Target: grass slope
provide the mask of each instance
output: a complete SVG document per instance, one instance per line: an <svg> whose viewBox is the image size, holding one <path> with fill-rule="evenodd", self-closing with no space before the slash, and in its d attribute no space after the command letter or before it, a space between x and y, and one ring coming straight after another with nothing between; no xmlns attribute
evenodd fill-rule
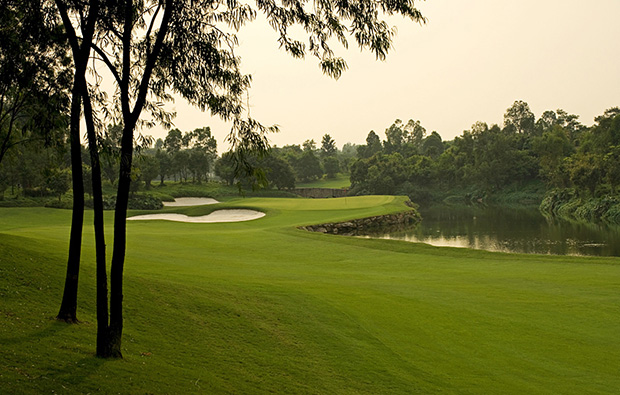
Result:
<svg viewBox="0 0 620 395"><path fill-rule="evenodd" d="M620 267L618 259L517 255L435 247L388 240L375 240L325 235L296 230L298 225L362 217L402 210L404 198L376 196L324 200L251 198L230 200L221 205L176 209L190 215L204 214L218 207L259 208L268 214L261 220L231 224L190 224L161 221L130 222L125 277L125 307L124 360L108 361L94 358L95 327L93 241L90 229L86 230L79 305L80 325L67 325L53 320L61 298L70 216L68 210L0 208L0 393L236 393L399 394L422 393L616 393L620 385L620 342L616 341L620 323Z"/></svg>

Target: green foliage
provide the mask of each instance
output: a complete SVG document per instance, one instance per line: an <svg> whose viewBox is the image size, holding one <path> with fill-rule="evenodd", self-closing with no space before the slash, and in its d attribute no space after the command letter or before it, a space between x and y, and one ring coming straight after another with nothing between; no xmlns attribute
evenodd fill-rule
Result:
<svg viewBox="0 0 620 395"><path fill-rule="evenodd" d="M528 104L526 102L518 100L509 108L507 110L504 116L504 125L506 129L513 132L526 135L530 135L534 133L535 120L535 116L530 109Z"/></svg>
<svg viewBox="0 0 620 395"><path fill-rule="evenodd" d="M221 183L212 181L207 183L197 184L190 184L170 182L162 186L158 186L145 193L157 197L163 201L171 201L178 197L205 197L220 198L228 196L238 196L238 188L226 186Z"/></svg>
<svg viewBox="0 0 620 395"><path fill-rule="evenodd" d="M603 169L606 174L606 180L610 185L613 193L615 192L617 187L620 183L620 145L613 145L615 146L610 146L608 151L603 158Z"/></svg>
<svg viewBox="0 0 620 395"><path fill-rule="evenodd" d="M429 136L424 139L422 145L421 150L421 154L436 159L444 152L445 148L440 135L437 132L433 131Z"/></svg>
<svg viewBox="0 0 620 395"><path fill-rule="evenodd" d="M151 181L156 178L159 174L160 166L158 159L154 156L144 155L137 158L135 165L139 170L140 175L139 180L145 182L145 188L150 190L151 186Z"/></svg>
<svg viewBox="0 0 620 395"><path fill-rule="evenodd" d="M620 109L612 108L605 111L603 115L595 118L597 124L588 130L575 125L575 119L562 114L562 122L566 128L554 124L534 145L541 159L541 172L547 172L547 180L555 179L554 185L571 185L570 193L557 190L550 191L540 207L543 212L581 220L594 221L605 220L617 224L617 203L620 197L616 195L616 188L620 179L618 164L618 147L616 143L620 138ZM578 137L578 147L570 146L567 131Z"/></svg>
<svg viewBox="0 0 620 395"><path fill-rule="evenodd" d="M554 189L546 194L540 207L541 212L551 215L577 220L594 222L605 221L612 224L620 224L620 197L611 195L604 195L601 197L593 197L580 195L575 189Z"/></svg>
<svg viewBox="0 0 620 395"><path fill-rule="evenodd" d="M403 124L401 120L398 119L385 131L386 139L383 143L383 152L389 154L397 152L404 156L414 155L422 153L424 138L426 134L426 129L420 125L420 121L409 120L407 124ZM443 147L440 148L436 147L436 149L439 153L443 151ZM374 151L367 148L368 152ZM436 137L440 136L435 132ZM441 142L441 138L438 140Z"/></svg>
<svg viewBox="0 0 620 395"><path fill-rule="evenodd" d="M332 179L336 177L336 174L340 172L340 164L339 160L335 157L331 156L332 157L328 157L323 160L323 167L325 171L326 177Z"/></svg>
<svg viewBox="0 0 620 395"><path fill-rule="evenodd" d="M33 188L24 188L22 192L25 197L44 197L51 196L54 194L48 188L44 187L35 187Z"/></svg>
<svg viewBox="0 0 620 395"><path fill-rule="evenodd" d="M578 153L570 158L567 164L567 168L570 176L570 180L575 187L583 194L588 192L590 197L594 197L596 187L600 184L603 174L602 175L603 168L600 155L589 153Z"/></svg>
<svg viewBox="0 0 620 395"><path fill-rule="evenodd" d="M382 150L382 146L381 141L378 135L374 131L370 131L366 139L366 145L362 145L357 147L358 155L359 158L369 158L378 153Z"/></svg>
<svg viewBox="0 0 620 395"><path fill-rule="evenodd" d="M317 158L311 150L306 150L296 162L295 167L294 167L296 176L299 180L303 182L307 182L311 180L319 179L322 177L323 173L319 159Z"/></svg>
<svg viewBox="0 0 620 395"><path fill-rule="evenodd" d="M151 180L159 175L160 179L160 184L164 184L166 177L172 177L175 181L178 179L186 183L191 176L193 183L200 183L203 181L208 181L209 175L214 170L214 165L217 154L217 143L211 132L210 127L203 127L184 133L177 129L171 129L164 140L160 140L159 144L154 153L151 152L151 156L154 156L158 163L158 171L153 168L149 175Z"/></svg>
<svg viewBox="0 0 620 395"><path fill-rule="evenodd" d="M11 151L24 144L45 145L63 145L69 101L70 73L70 62L67 56L67 47L60 28L54 19L48 17L50 4L28 1L3 1L0 10L0 88L0 164Z"/></svg>
<svg viewBox="0 0 620 395"><path fill-rule="evenodd" d="M269 155L259 161L258 166L264 170L270 186L279 189L291 189L295 187L295 179L293 170L289 164L284 160L274 155Z"/></svg>
<svg viewBox="0 0 620 395"><path fill-rule="evenodd" d="M295 178L291 167L289 163L273 152L262 157L250 156L245 159L249 164L251 168L262 173L264 176L266 184L264 186L268 188L287 189L294 188L295 184ZM216 163L215 168L215 172L218 177L227 183L227 185L233 185L236 181L239 186L247 190L257 190L258 180L255 171L249 174L238 168L234 158L234 153L230 152L224 154Z"/></svg>
<svg viewBox="0 0 620 395"><path fill-rule="evenodd" d="M216 161L215 166L215 173L221 180L225 181L228 185L233 186L235 179L235 172L234 165L233 156L232 152L226 152Z"/></svg>
<svg viewBox="0 0 620 395"><path fill-rule="evenodd" d="M62 170L56 169L51 169L46 176L46 186L54 195L58 196L59 201L64 193L70 190L71 184L71 172L67 169Z"/></svg>
<svg viewBox="0 0 620 395"><path fill-rule="evenodd" d="M616 204L611 205L607 210L602 216L601 218L608 223L620 225L620 202L616 201Z"/></svg>
<svg viewBox="0 0 620 395"><path fill-rule="evenodd" d="M316 150L316 142L312 139L311 139L303 142L302 147L303 145L303 151L306 152L310 152L314 153Z"/></svg>
<svg viewBox="0 0 620 395"><path fill-rule="evenodd" d="M129 209L140 210L157 210L162 208L163 204L160 198L152 195L140 195L136 194L129 198L129 202L128 205ZM116 206L116 196L104 196L103 204L105 210L114 210Z"/></svg>
<svg viewBox="0 0 620 395"><path fill-rule="evenodd" d="M576 197L576 193L574 189L554 189L548 192L541 203L540 208L542 212L552 215L557 214L560 206L572 200Z"/></svg>
<svg viewBox="0 0 620 395"><path fill-rule="evenodd" d="M557 125L552 125L541 136L534 139L532 144L534 153L538 155L540 166L540 176L552 187L560 188L568 186L569 180L568 171L565 166L567 162L564 160L573 153L575 149L570 140L565 129Z"/></svg>
<svg viewBox="0 0 620 395"><path fill-rule="evenodd" d="M338 173L334 178L330 179L325 177L319 180L316 180L305 183L296 184L297 187L304 188L321 188L340 189L349 188L351 184L349 175L344 173Z"/></svg>
<svg viewBox="0 0 620 395"><path fill-rule="evenodd" d="M324 158L335 156L337 153L337 149L335 141L333 140L329 134L325 134L322 139L321 144L321 156Z"/></svg>
<svg viewBox="0 0 620 395"><path fill-rule="evenodd" d="M386 140L382 142L374 132L369 133L366 145L358 147L358 157L349 166L353 194L384 194L405 193L413 199L435 200L450 196L457 200L529 202L539 199L541 192L537 186L530 192L518 192L527 186L545 183L550 190L556 188L571 188L584 199L615 196L620 179L620 144L620 108L610 108L594 120L598 123L589 129L578 122L578 116L569 114L562 110L545 111L537 122L527 103L518 100L505 112L505 128L478 122L452 141L443 142L436 131L424 138L426 132L419 122L410 120L406 125L398 119L386 131ZM583 217L600 217L598 208L585 207ZM574 212L581 203L572 200L560 210Z"/></svg>

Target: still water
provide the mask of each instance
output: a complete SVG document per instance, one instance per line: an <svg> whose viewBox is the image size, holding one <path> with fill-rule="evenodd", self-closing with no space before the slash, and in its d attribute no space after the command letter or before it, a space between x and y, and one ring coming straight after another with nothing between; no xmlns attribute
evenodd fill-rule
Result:
<svg viewBox="0 0 620 395"><path fill-rule="evenodd" d="M577 223L555 219L547 219L535 208L476 207L435 206L420 209L423 219L422 223L410 230L394 232L373 236L378 237L426 243L437 246L461 247L494 251L566 255L620 256L620 227L614 227L603 224Z"/></svg>

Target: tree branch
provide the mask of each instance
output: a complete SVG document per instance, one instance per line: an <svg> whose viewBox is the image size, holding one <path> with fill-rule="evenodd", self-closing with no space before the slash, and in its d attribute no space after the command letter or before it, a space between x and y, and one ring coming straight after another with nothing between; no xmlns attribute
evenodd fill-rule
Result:
<svg viewBox="0 0 620 395"><path fill-rule="evenodd" d="M132 117L138 117L144 105L149 88L149 83L153 70L158 59L170 24L172 12L172 0L166 0L165 3L166 3L160 28L157 34L155 43L151 52L146 54L147 58L146 59L144 71L140 84L136 101L134 105L134 109L132 113Z"/></svg>
<svg viewBox="0 0 620 395"><path fill-rule="evenodd" d="M118 71L114 66L105 52L94 43L92 43L91 48L100 56L100 60L104 62L112 74L119 85L120 87L121 81L121 77L118 73Z"/></svg>
<svg viewBox="0 0 620 395"><path fill-rule="evenodd" d="M146 33L146 37L147 51L151 50L150 46L151 46L150 40L150 36L157 16L161 8L162 3L160 1L153 15L148 29Z"/></svg>
<svg viewBox="0 0 620 395"><path fill-rule="evenodd" d="M68 15L68 11L66 6L62 0L55 0L55 3L58 9L65 28L70 45L74 54L78 53L80 47L76 32L74 28Z"/></svg>

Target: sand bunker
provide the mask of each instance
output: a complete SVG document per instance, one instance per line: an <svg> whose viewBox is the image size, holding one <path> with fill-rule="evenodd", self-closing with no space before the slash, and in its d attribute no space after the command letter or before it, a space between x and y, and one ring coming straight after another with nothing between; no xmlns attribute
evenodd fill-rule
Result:
<svg viewBox="0 0 620 395"><path fill-rule="evenodd" d="M207 205L219 203L217 200L211 198L195 197L186 197L184 198L178 198L174 200L176 201L170 202L163 202L163 205L167 207L195 206L202 205Z"/></svg>
<svg viewBox="0 0 620 395"><path fill-rule="evenodd" d="M188 216L181 214L152 214L136 216L127 218L129 220L166 220L179 222L198 223L213 223L236 222L248 221L262 218L266 214L258 211L243 209L235 209L233 210L218 210L204 216Z"/></svg>

